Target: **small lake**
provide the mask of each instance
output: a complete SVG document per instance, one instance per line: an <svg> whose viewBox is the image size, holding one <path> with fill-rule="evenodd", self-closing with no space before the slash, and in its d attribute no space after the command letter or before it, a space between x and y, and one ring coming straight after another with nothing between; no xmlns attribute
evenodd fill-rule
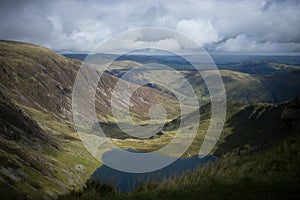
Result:
<svg viewBox="0 0 300 200"><path fill-rule="evenodd" d="M139 186L144 184L148 182L160 182L164 180L169 178L178 177L185 173L191 172L196 169L208 162L216 162L218 158L213 155L208 155L200 159L197 155L189 158L180 158L171 164L164 168L152 172L142 173L131 173L119 171L115 169L109 167L105 165L103 165L96 170L92 175L90 180L95 181L101 183L105 183L113 186L119 191L123 192L127 192L131 191L135 189ZM132 152L138 152L134 151L130 150Z"/></svg>

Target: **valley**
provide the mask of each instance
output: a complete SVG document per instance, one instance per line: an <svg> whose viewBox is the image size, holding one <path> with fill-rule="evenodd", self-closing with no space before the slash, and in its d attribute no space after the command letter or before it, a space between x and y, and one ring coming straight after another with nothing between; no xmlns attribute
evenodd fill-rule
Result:
<svg viewBox="0 0 300 200"><path fill-rule="evenodd" d="M284 64L272 61L259 65L256 69L246 70L245 64L222 64L220 72L224 82L227 94L227 114L224 128L219 141L211 153L219 158L216 164L205 166L195 171L171 180L164 180L159 183L151 182L130 193L121 193L109 186L89 183L90 176L102 165L86 148L77 132L73 121L72 104L72 91L77 72L83 63L78 56L67 58L49 49L28 43L0 40L0 53L1 78L0 86L1 116L0 137L0 197L4 199L57 199L98 199L98 196L108 199L171 199L175 196L195 198L200 194L210 199L223 198L228 195L234 195L248 199L255 198L280 199L289 193L291 199L298 196L297 187L299 180L299 107L300 81L299 66L295 63ZM130 114L134 122L144 126L150 124L149 109L154 105L163 104L167 114L166 121L161 131L150 137L141 139L126 134L118 126L112 113L110 100L116 83L120 80L123 85L134 86L141 78L132 76L130 80L122 79L122 75L132 68L138 68L146 63L156 61L161 64L172 64L175 69L186 64L163 57L137 57L131 56L112 62L111 69L103 72L95 94L95 108L97 115L97 124L101 126L107 137L120 148L142 152L152 152L165 146L176 136L180 120L180 106L176 97L168 88L154 84L143 85L131 96ZM183 67L179 71L191 84L199 101L200 109L189 107L190 111L182 116L186 121L192 120L196 117L195 112L200 112L200 121L195 138L186 152L180 158L187 159L198 155L200 147L204 139L210 122L211 108L209 93L201 76L194 71ZM180 83L171 81L174 77L165 75L161 69L154 73L141 71L139 75L150 80L152 76L172 83L174 88L181 88ZM208 78L217 72L203 69L202 74ZM102 155L110 150L102 148L97 153ZM192 125L187 123L183 130L188 132ZM282 191L278 190L281 184L285 185ZM119 99L125 99L120 94ZM235 186L238 190L234 191Z"/></svg>

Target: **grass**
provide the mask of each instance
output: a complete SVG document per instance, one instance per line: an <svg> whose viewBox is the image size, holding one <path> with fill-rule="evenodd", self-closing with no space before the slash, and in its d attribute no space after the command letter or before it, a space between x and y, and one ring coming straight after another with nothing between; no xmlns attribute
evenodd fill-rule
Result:
<svg viewBox="0 0 300 200"><path fill-rule="evenodd" d="M297 178L299 174L299 139L289 139L270 151L270 140L274 138L269 129L280 131L276 121L267 114L271 108L274 116L278 116L276 109L262 104L251 107L237 106L236 110L229 109L228 120L220 142L215 152L224 156L216 166L208 166L193 174L159 184L155 183L150 183L129 194L117 193L109 186L94 184L88 185L83 192L79 191L81 187L100 164L84 147L73 128L72 122L66 120L68 113L61 110L69 110L70 92L80 62L68 60L61 56L47 49L33 45L21 43L0 41L0 59L3 63L3 75L1 85L4 93L13 101L19 102L18 106L22 108L46 133L44 138L38 138L34 132L29 134L20 127L13 126L12 130L20 129L20 138L11 140L0 138L1 152L1 170L8 170L0 175L0 184L7 182L8 187L1 187L0 193L10 195L22 193L31 198L52 197L72 189L79 192L72 193L72 199L92 199L102 195L107 199L150 199L193 198L224 199L232 197L241 198L278 198L284 198L285 193L295 194L299 182ZM242 102L265 101L273 101L287 99L299 91L299 73L277 76L260 76L221 70L229 99L235 99ZM156 93L151 88L143 87L134 95L145 98L136 98L137 107L131 109L131 116L137 123L141 124L149 121L148 111L149 105L144 102L148 97L152 104L163 102L167 102L166 109L169 114L168 120L178 117L178 105L175 98L170 98L166 89L160 86L160 92ZM152 151L158 149L167 144L174 138L178 121L174 121L168 128L163 130L163 135L147 140L125 139L112 139L121 148L145 151ZM202 79L193 72L186 72L182 71L195 87L196 93L201 101L205 102L209 100L208 91ZM205 117L200 126L195 140L183 157L196 155L202 142L209 123ZM99 118L106 122L114 122L108 108L107 101L101 102L105 97L101 95L96 106ZM109 85L113 86L117 78L106 75L100 85L105 95ZM180 83L174 81L174 77L159 73L159 78L176 87L181 87ZM265 151L257 153L254 149L265 144L269 147L260 149ZM271 66L284 70L287 66ZM276 142L283 138L275 135ZM212 71L206 71L207 75L211 75ZM241 114L238 109L245 109ZM225 154L228 150L233 154ZM148 75L153 78L156 74ZM209 111L203 115L210 115ZM137 93L145 93L140 96Z"/></svg>
<svg viewBox="0 0 300 200"><path fill-rule="evenodd" d="M120 148L125 149L133 149L138 150L144 152L149 152L157 150L168 144L176 135L178 127L179 127L180 119L176 118L175 120L168 121L163 129L163 135L149 139L145 139L143 140L131 138L123 139L116 137L112 138L112 142ZM189 157L194 155L198 155L201 146L210 123L210 114L211 104L206 104L200 108L200 121L197 133L192 143L185 153L181 157ZM234 102L228 101L227 108L228 106L226 118L227 120L234 116L237 113L243 110L246 106L242 104ZM229 126L223 130L221 141L224 141L226 137L232 133L232 131ZM116 133L115 128L115 124L110 127L112 132ZM186 116L188 119L191 118L193 119L193 114L191 114ZM188 129L189 127L184 128Z"/></svg>
<svg viewBox="0 0 300 200"><path fill-rule="evenodd" d="M72 193L72 199L91 199L97 196L104 196L101 192L97 191L98 186L94 188L88 185L82 193L81 187L97 167L101 164L91 156L89 152L85 149L78 137L77 133L70 129L71 122L59 118L53 114L46 114L35 109L23 106L23 109L45 130L49 133L54 141L59 144L59 150L48 145L42 144L42 158L54 166L56 170L48 169L54 178L50 178L32 168L19 163L21 167L30 177L35 175L37 181L33 181L26 177L22 178L29 185L17 183L13 180L14 186L24 193L30 195L33 188L39 189L39 192L35 193L36 197L46 194L50 195L60 193L64 193L64 189L78 191ZM151 183L142 187L138 190L128 194L118 193L111 193L108 195L104 195L106 199L137 199L142 198L166 199L176 197L185 197L194 198L201 193L210 195L211 199L215 198L214 193L218 190L223 190L226 195L243 195L248 191L243 191L240 184L244 187L248 187L249 191L258 184L265 185L273 190L271 182L277 173L271 174L269 178L264 180L258 179L265 171L257 171L256 166L260 169L265 169L265 165L274 165L267 162L264 156L247 157L239 159L237 155L233 155L226 154L216 166L204 168L200 170L195 174L170 181L161 184ZM270 112L271 108L268 104L260 104L253 106L245 106L240 104L229 102L229 106L226 125L220 142L218 146L232 152L241 142L237 140L233 143L225 141L232 133L248 129L261 120L269 123L268 115L263 114L267 111ZM113 143L124 149L134 149L147 152L156 150L169 143L175 135L178 121L170 121L163 135L153 139L144 140L132 139L112 139ZM210 104L202 107L201 115L202 119L195 139L190 147L182 157L187 157L198 154L202 142L209 124L210 108ZM244 148L238 150L240 155L246 155L252 147L245 142ZM249 123L242 123L242 128L230 122L235 118L239 119L239 122L250 121ZM34 157L39 157L40 153L38 154L30 150L24 150ZM236 187L240 189L241 194L235 194L231 187ZM78 172L74 167L79 164L85 167ZM267 156L273 162L276 158L272 154ZM276 169L283 164L276 162L275 167ZM216 191L210 189L215 183ZM252 173L250 177L242 175ZM257 119L253 121L249 120L250 118ZM246 136L243 140L249 141ZM57 180L62 183L57 185ZM287 157L279 154L279 157ZM224 197L216 195L216 198ZM264 164L257 164L262 161ZM294 166L290 164L290 169ZM251 132L259 130L260 129L256 129ZM237 138L241 138L240 134ZM263 124L269 126L270 124Z"/></svg>
<svg viewBox="0 0 300 200"><path fill-rule="evenodd" d="M35 109L27 108L36 119L35 120L39 122L43 128L50 129L55 136L55 140L60 143L62 149L60 150L53 150L53 149L47 152L58 160L65 164L74 165L72 164L80 163L88 167L87 169L90 173L93 172L92 166L100 166L100 164L97 160L93 158L83 145L80 140L77 133L70 129L68 125L72 122L63 121L59 122L52 119L47 115ZM63 149L66 153L61 153Z"/></svg>
<svg viewBox="0 0 300 200"><path fill-rule="evenodd" d="M18 105L25 111L25 113L38 123L40 127L46 131L51 139L58 146L52 146L45 142L30 140L20 141L19 143L2 139L0 140L2 149L1 154L1 160L5 161L8 164L0 165L7 169L12 171L10 172L20 180L15 180L9 177L4 177L14 189L30 198L38 199L44 196L45 197L55 198L59 194L67 193L69 191L73 189L80 189L90 177L94 170L102 164L99 161L92 157L83 145L76 132L69 127L70 123L55 116L55 114L47 114L33 108ZM76 166L83 166L78 170ZM21 169L22 173L18 173Z"/></svg>
<svg viewBox="0 0 300 200"><path fill-rule="evenodd" d="M85 191L78 192L60 198L65 200L72 199L76 200L87 199L91 200L100 198L109 200L120 199L298 199L300 194L299 192L300 174L300 137L293 137L285 140L275 147L269 150L246 156L240 157L233 153L228 153L219 160L215 166L207 165L193 173L173 180L167 180L162 183L150 183L133 192L127 193L100 194L96 192L97 188L90 189Z"/></svg>
<svg viewBox="0 0 300 200"><path fill-rule="evenodd" d="M241 103L248 104L262 102L270 102L275 103L280 102L294 98L295 94L299 94L300 90L298 86L300 81L299 76L299 72L300 68L296 67L295 69L282 74L265 75L251 74L240 72L228 70L220 70L221 75L223 80L226 91L227 99L237 101ZM199 74L192 71L181 71L193 87L201 103L209 101L209 93L205 83L203 79ZM214 75L218 71L207 70L203 72L204 76L209 77Z"/></svg>
<svg viewBox="0 0 300 200"><path fill-rule="evenodd" d="M292 103L274 105L270 104L243 105L236 103L229 102L228 107L228 113L225 127L220 140L213 152L217 153L220 157L219 161L214 165L208 164L192 173L186 174L181 177L171 179L158 183L149 183L129 193L122 193L116 192L109 194L97 193L96 188L90 188L72 193L72 194L60 197L65 200L72 199L95 199L99 198L108 200L119 199L299 199L300 195L299 189L300 179L300 136L293 134L282 127L283 120L281 116L283 109L291 107ZM197 154L205 132L209 123L209 105L202 107L202 120L196 139L188 151L192 155ZM128 145L134 146L134 143ZM297 109L294 105L293 109Z"/></svg>

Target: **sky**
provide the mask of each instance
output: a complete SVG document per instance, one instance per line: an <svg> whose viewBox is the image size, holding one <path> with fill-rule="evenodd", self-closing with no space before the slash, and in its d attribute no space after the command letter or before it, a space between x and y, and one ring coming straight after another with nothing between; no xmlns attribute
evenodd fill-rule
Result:
<svg viewBox="0 0 300 200"><path fill-rule="evenodd" d="M206 1L194 0L158 1L154 0L136 1L132 0L122 1L118 0L114 1L106 0L99 1L93 0L35 1L31 0L25 1L9 0L0 2L0 39L24 41L48 47L59 52L89 52L98 44L118 33L138 28L149 27L160 27L178 31L193 39L210 52L231 53L300 53L300 1L288 0L284 1L232 0L223 1L217 0ZM165 41L159 41L154 35L148 37L147 42L152 39L160 44L178 48L172 39Z"/></svg>

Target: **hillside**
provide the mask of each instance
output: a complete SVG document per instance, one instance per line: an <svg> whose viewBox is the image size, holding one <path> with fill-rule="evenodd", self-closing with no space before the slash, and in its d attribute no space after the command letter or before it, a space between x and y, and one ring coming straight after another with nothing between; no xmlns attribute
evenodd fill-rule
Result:
<svg viewBox="0 0 300 200"><path fill-rule="evenodd" d="M80 191L92 174L101 164L84 147L74 128L71 106L73 86L77 72L82 64L79 60L66 58L48 49L31 44L8 41L0 41L0 68L2 72L0 78L0 99L1 103L0 126L0 199L26 198L31 199L52 199L65 194L69 194L70 190ZM131 198L171 198L180 194L194 197L200 194L192 188L204 184L199 190L211 194L216 192L208 188L216 183L220 190L225 189L229 194L234 193L231 188L241 183L243 187L249 187L249 191L256 190L256 182L268 188L261 195L273 192L277 186L272 184L273 179L287 184L286 190L294 194L296 178L299 173L297 166L299 147L299 99L291 102L283 102L299 93L299 72L295 71L276 75L256 75L226 70L221 70L229 98L226 124L220 141L214 150L215 154L221 156L220 161L216 167L200 170L194 177L204 176L208 180L203 183L188 176L169 182L165 185L150 184L140 191L127 194L117 194L113 196L107 196L108 199ZM117 77L121 74L103 72L95 94L96 99L95 106L99 122L104 131L113 143L124 149L133 149L147 152L160 148L173 139L179 122L179 106L175 97L165 88L154 85L141 86L132 96L130 109L132 118L138 123L144 125L149 123L148 109L153 105L163 103L168 114L167 122L161 132L152 137L141 140L124 134L118 127L111 113L110 100L114 86L119 80L123 85L134 86L134 81L130 83ZM210 107L207 90L202 79L192 71L181 71L195 88L199 99L204 105L200 108L201 120L195 141L182 157L189 157L198 153L209 123ZM115 69L140 65L139 63L128 61L116 61ZM268 167L275 167L268 176L268 182L262 183L260 178ZM243 170L252 170L249 186L243 174ZM98 193L93 186L86 194L90 199ZM65 198L85 198L80 192ZM261 102L281 102L277 104L260 103L248 105L243 103ZM193 113L186 113L184 117L190 120L194 117ZM206 76L213 75L214 71L204 71ZM113 191L110 187L103 186L102 190ZM249 167L258 165L261 161L261 168ZM243 197L248 195L247 191L242 191ZM123 95L117 94L119 99L123 99ZM189 129L190 124L186 124L185 130ZM239 172L237 176L232 175L235 171ZM269 160L264 160L264 156L269 156ZM238 102L229 101L235 98ZM278 180L273 177L279 175ZM177 189L184 185L182 190ZM233 181L228 184L226 180ZM172 81L172 76L167 78Z"/></svg>
<svg viewBox="0 0 300 200"><path fill-rule="evenodd" d="M261 102L274 103L282 102L294 98L298 94L300 94L300 88L297 86L300 85L300 81L299 70L285 73L281 74L269 75L265 75L249 74L235 71L225 70L220 70L221 76L222 76L226 91L227 99L232 101L236 101L241 103L248 104ZM183 71L186 77L195 89L201 101L208 101L209 94L204 82L200 75L192 71ZM207 70L202 73L208 77L213 75L217 72L211 70Z"/></svg>
<svg viewBox="0 0 300 200"><path fill-rule="evenodd" d="M268 61L270 62L265 61L253 60L255 61L242 62L234 64L228 65L221 65L221 68L224 69L236 71L245 73L250 74L262 74L266 75L283 74L283 73L295 71L300 70L300 66L291 64L286 64L282 63L282 61L277 62L273 61ZM289 61L284 61L287 62Z"/></svg>
<svg viewBox="0 0 300 200"><path fill-rule="evenodd" d="M262 102L271 103L277 103L285 101L295 97L295 95L300 94L300 88L297 86L300 85L300 67L298 66L275 63L249 62L247 67L246 63L240 65L229 67L220 66L220 72L225 86L227 98L229 100L247 104ZM210 101L209 92L202 76L209 78L214 76L218 72L213 70L203 70L202 75L193 69L193 70L182 69L178 71L183 75L184 75L192 86L201 104L204 105ZM145 72L141 71L138 77L131 75L130 80L138 82L141 77L151 79L151 75L163 80L166 79L169 83L169 87L183 89L181 86L181 82L173 81L177 77L172 77L172 73L169 73L167 77L164 74L164 69L163 71L158 64L157 69L153 69ZM139 63L137 61L123 60L116 60L110 65L108 73L117 77L120 78L132 68L143 65L143 62ZM165 92L171 92L159 86L154 84L146 86Z"/></svg>
<svg viewBox="0 0 300 200"><path fill-rule="evenodd" d="M222 134L222 138L214 151L220 156L217 164L208 164L191 173L186 174L181 177L161 182L152 182L145 185L132 192L126 193L117 192L111 187L107 185L92 183L88 183L84 191L75 191L68 195L60 198L63 199L115 199L222 199L298 199L300 195L299 191L300 175L299 160L300 162L300 98L280 104L256 104L248 106L243 106L239 103L240 108L230 114L226 122L226 126Z"/></svg>
<svg viewBox="0 0 300 200"><path fill-rule="evenodd" d="M73 189L82 187L94 170L101 165L84 147L76 132L72 121L71 102L72 89L77 71L83 62L78 60L68 59L46 48L31 44L9 41L0 41L0 68L1 72L0 81L1 107L0 146L0 182L1 186L0 195L1 199L9 199L15 196L21 196L20 198L38 199L43 198L54 198ZM166 109L177 115L177 105L175 99L171 96L150 88L141 88L141 92L135 93L131 99L134 105L131 109L133 115L137 121L148 118L148 108L152 105L163 101L169 103ZM100 123L111 123L113 120L111 116L109 99L114 86L119 79L104 72L98 86L96 100L96 111Z"/></svg>
<svg viewBox="0 0 300 200"><path fill-rule="evenodd" d="M9 198L12 196L24 196L21 198L55 198L58 194L67 193L70 189L80 187L82 181L86 180L93 171L100 163L96 160L85 150L71 124L70 99L72 85L76 72L80 65L78 61L66 59L63 57L48 49L34 45L16 42L5 41L1 41L0 50L1 81L0 85L1 99L1 135L0 139L1 143L1 180L1 198ZM11 188L10 193L4 188Z"/></svg>

